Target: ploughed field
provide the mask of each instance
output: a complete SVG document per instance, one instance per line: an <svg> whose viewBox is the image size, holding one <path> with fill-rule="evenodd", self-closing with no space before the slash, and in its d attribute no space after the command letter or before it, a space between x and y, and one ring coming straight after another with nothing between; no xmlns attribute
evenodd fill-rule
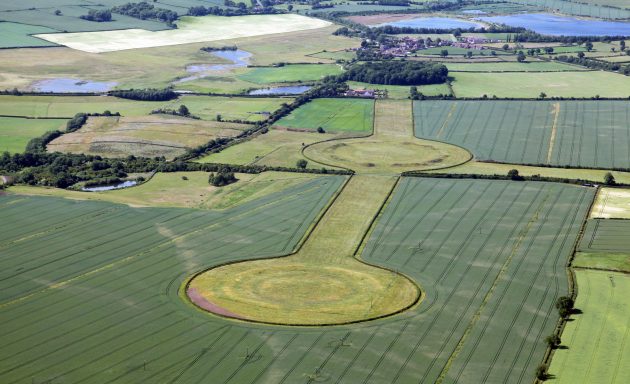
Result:
<svg viewBox="0 0 630 384"><path fill-rule="evenodd" d="M1 275L0 306L4 348L0 349L0 374L8 381L47 380L117 382L263 382L286 383L309 381L394 383L411 381L459 383L528 383L545 350L544 337L552 332L557 320L553 305L557 296L568 293L565 266L593 195L593 189L549 183L401 178L358 256L365 262L402 273L421 287L424 297L420 304L398 315L381 320L342 327L301 328L252 324L224 319L195 307L184 295L184 283L196 273L227 262L290 254L345 178L326 175L223 211L194 210L182 208L135 208L109 203L11 194L0 196L0 208L7 219L0 222ZM337 220L331 220L329 231L334 231Z"/></svg>

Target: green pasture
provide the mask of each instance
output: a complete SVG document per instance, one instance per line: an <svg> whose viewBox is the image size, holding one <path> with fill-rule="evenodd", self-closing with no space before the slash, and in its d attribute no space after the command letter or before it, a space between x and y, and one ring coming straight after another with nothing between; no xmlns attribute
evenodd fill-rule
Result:
<svg viewBox="0 0 630 384"><path fill-rule="evenodd" d="M59 129L65 129L65 124L67 120L61 119L30 119L6 117L0 117L0 153L7 151L11 153L23 153L30 139L41 136L44 132L53 131Z"/></svg>
<svg viewBox="0 0 630 384"><path fill-rule="evenodd" d="M448 383L506 382L529 381L545 350L544 337L554 329L557 314L553 307L556 297L568 293L564 266L593 194L592 190L557 184L403 178L360 254L365 261L401 272L421 285L426 295L418 307L391 319L352 326L307 329L251 325L215 317L192 306L180 293L181 284L194 273L217 264L290 253L311 222L341 184L342 177L322 177L221 212L178 208L132 208L117 204L9 194L0 197L0 230L1 263L0 318L3 324L2 377L11 382L47 380L117 382L212 382L293 383L324 377L333 382L435 382L440 376ZM526 339L519 330L530 329Z"/></svg>
<svg viewBox="0 0 630 384"><path fill-rule="evenodd" d="M588 168L630 168L630 129L627 123L630 106L627 101L416 101L414 105L415 135L420 138L434 139L463 146L475 154L476 159L497 161L506 163L561 166L565 165Z"/></svg>
<svg viewBox="0 0 630 384"><path fill-rule="evenodd" d="M33 47L40 47L55 46L56 44L31 36L31 35L43 33L54 33L59 31L48 28L35 25L30 25L8 22L0 22L0 48Z"/></svg>
<svg viewBox="0 0 630 384"><path fill-rule="evenodd" d="M367 132L371 131L373 127L373 115L374 101L370 99L366 99L323 98L321 99L315 99L293 111L292 113L275 123L275 126L296 129L316 130L318 127L322 127L325 131L336 132L346 131Z"/></svg>
<svg viewBox="0 0 630 384"><path fill-rule="evenodd" d="M547 11L552 10L559 13L583 17L589 17L607 19L626 19L630 18L630 10L610 7L601 5L611 5L609 2L613 1L617 2L625 0L609 0L597 1L597 5L593 0L585 2L572 2L561 0L515 0L514 2L520 5L524 5L532 7L539 7L543 10ZM502 7L504 3L503 1L495 0L498 3L497 6Z"/></svg>
<svg viewBox="0 0 630 384"><path fill-rule="evenodd" d="M410 96L410 86L385 85L365 83L361 82L349 81L347 83L351 89L364 89L387 90L387 98L396 99L408 99ZM430 85L421 85L417 86L418 92L427 96L448 95L452 94L447 84L432 84Z"/></svg>
<svg viewBox="0 0 630 384"><path fill-rule="evenodd" d="M530 62L502 62L480 63L470 62L472 63L444 63L451 73L454 72L552 72L575 71L581 71L586 70L586 68L554 61L547 62L543 61L534 61Z"/></svg>
<svg viewBox="0 0 630 384"><path fill-rule="evenodd" d="M310 56L316 58L332 60L346 60L348 61L354 59L356 56L356 52L349 50L331 51L325 50L326 51L319 52L309 55Z"/></svg>
<svg viewBox="0 0 630 384"><path fill-rule="evenodd" d="M260 84L266 84L292 82L313 81L319 80L326 76L339 74L343 71L340 66L336 64L293 64L279 67L262 67L254 68L247 72L238 76L239 79L253 83Z"/></svg>
<svg viewBox="0 0 630 384"><path fill-rule="evenodd" d="M622 384L630 381L630 371L627 366L630 353L629 334L630 304L626 297L630 289L630 275L604 271L576 270L578 293L575 306L582 312L571 316L571 321L567 322L561 338L564 348L557 349L554 353L549 371L553 378L553 383L566 384L582 384L601 383Z"/></svg>
<svg viewBox="0 0 630 384"><path fill-rule="evenodd" d="M630 78L616 73L600 71L578 71L572 72L554 73L550 72L534 73L453 73L454 80L452 84L454 93L458 97L481 97L486 94L489 98L495 95L500 98L512 97L525 98L538 98L542 91L549 97L566 97L589 98L597 96L606 97L616 97L625 98L630 97Z"/></svg>

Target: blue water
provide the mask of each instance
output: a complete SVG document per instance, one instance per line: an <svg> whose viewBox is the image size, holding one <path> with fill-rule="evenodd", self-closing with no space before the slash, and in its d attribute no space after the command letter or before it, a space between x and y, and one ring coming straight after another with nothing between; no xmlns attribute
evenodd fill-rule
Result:
<svg viewBox="0 0 630 384"><path fill-rule="evenodd" d="M125 188L135 186L137 183L137 181L124 181L124 182L116 184L110 185L105 185L89 187L84 187L80 190L90 192L105 191Z"/></svg>
<svg viewBox="0 0 630 384"><path fill-rule="evenodd" d="M585 36L598 35L630 35L630 23L624 22L620 22L576 19L572 17L558 16L550 14L540 13L534 14L518 14L503 16L482 17L478 18L479 20L496 23L500 23L517 27L523 27L545 35Z"/></svg>
<svg viewBox="0 0 630 384"><path fill-rule="evenodd" d="M54 79L42 80L32 84L33 89L39 92L72 93L90 93L107 92L118 84L115 82L99 82L89 81L67 78L58 78Z"/></svg>
<svg viewBox="0 0 630 384"><path fill-rule="evenodd" d="M284 86L280 87L275 87L259 89L253 90L249 92L249 95L292 95L301 94L309 90L312 86Z"/></svg>
<svg viewBox="0 0 630 384"><path fill-rule="evenodd" d="M377 26L389 25L397 27L425 28L446 29L451 29L455 28L468 29L472 27L482 27L482 24L470 21L460 19L440 17L421 17L417 18L381 24Z"/></svg>
<svg viewBox="0 0 630 384"><path fill-rule="evenodd" d="M190 65L186 67L186 71L195 74L178 80L175 83L180 83L199 79L213 74L219 72L241 67L246 67L249 63L249 59L252 55L251 53L241 50L228 50L224 51L216 51L210 52L215 56L232 61L232 63L224 64L202 64Z"/></svg>

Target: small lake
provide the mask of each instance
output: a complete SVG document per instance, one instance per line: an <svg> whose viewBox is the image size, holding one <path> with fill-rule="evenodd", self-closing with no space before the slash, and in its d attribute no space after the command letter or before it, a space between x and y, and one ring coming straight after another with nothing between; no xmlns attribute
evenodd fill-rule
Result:
<svg viewBox="0 0 630 384"><path fill-rule="evenodd" d="M93 192L113 190L125 188L130 187L137 185L137 181L128 180L130 181L125 181L121 183L114 184L108 185L104 185L89 187L84 187L81 189L82 191Z"/></svg>
<svg viewBox="0 0 630 384"><path fill-rule="evenodd" d="M107 92L118 84L115 82L99 82L82 80L67 78L57 78L53 79L48 79L34 82L31 87L36 91L41 92L68 93L92 93Z"/></svg>
<svg viewBox="0 0 630 384"><path fill-rule="evenodd" d="M461 19L441 17L420 17L417 18L381 24L377 26L391 25L397 27L425 28L442 29L452 29L457 28L466 29L483 27L484 25L480 23Z"/></svg>
<svg viewBox="0 0 630 384"><path fill-rule="evenodd" d="M312 86L281 86L279 87L273 87L253 90L248 93L250 95L294 95L301 94L309 90Z"/></svg>
<svg viewBox="0 0 630 384"><path fill-rule="evenodd" d="M482 17L478 18L479 20L496 23L500 23L517 27L523 27L545 35L585 36L602 35L630 35L630 23L624 22L603 21L588 19L580 19L543 13L537 13L533 14L518 14L502 16Z"/></svg>
<svg viewBox="0 0 630 384"><path fill-rule="evenodd" d="M223 51L212 51L211 54L223 59L231 61L231 63L221 64L200 64L190 65L186 67L186 71L193 74L193 75L175 81L175 83L182 83L202 78L214 74L214 73L242 67L246 67L249 63L249 59L252 55L251 53L241 50L227 50Z"/></svg>

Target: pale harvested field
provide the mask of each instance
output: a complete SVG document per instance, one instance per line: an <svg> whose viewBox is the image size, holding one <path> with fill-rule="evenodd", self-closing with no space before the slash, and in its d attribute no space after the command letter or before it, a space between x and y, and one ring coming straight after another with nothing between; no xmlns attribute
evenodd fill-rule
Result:
<svg viewBox="0 0 630 384"><path fill-rule="evenodd" d="M601 188L598 192L596 199L590 214L590 218L607 218L630 219L630 189L605 188Z"/></svg>
<svg viewBox="0 0 630 384"><path fill-rule="evenodd" d="M167 115L153 115L137 117L90 117L85 126L75 132L63 135L48 144L47 149L52 152L82 153L112 157L133 155L146 157L163 156L171 158L184 153L186 149L200 145L218 137L229 137L237 135L248 126L240 124L197 120Z"/></svg>
<svg viewBox="0 0 630 384"><path fill-rule="evenodd" d="M41 34L35 36L55 43L86 52L99 53L141 48L165 46L231 39L321 28L331 25L331 23L323 20L292 14L260 15L229 17L212 16L196 17L185 17L178 24L178 29L152 32L147 30L137 29L91 32L69 33Z"/></svg>

